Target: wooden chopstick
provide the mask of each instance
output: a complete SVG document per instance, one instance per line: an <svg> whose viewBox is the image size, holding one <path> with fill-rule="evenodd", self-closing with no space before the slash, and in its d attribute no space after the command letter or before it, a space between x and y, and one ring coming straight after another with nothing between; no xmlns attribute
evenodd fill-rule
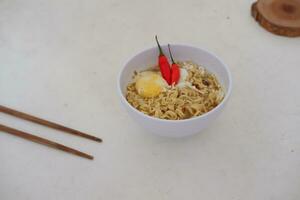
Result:
<svg viewBox="0 0 300 200"><path fill-rule="evenodd" d="M98 142L102 142L102 139L96 137L70 128L64 126L59 124L42 119L25 113L9 108L4 106L0 105L0 112L1 112L20 118L29 121L45 126L58 130L82 137L93 140Z"/></svg>
<svg viewBox="0 0 300 200"><path fill-rule="evenodd" d="M48 146L52 148L56 149L72 154L85 158L92 160L93 160L93 156L90 155L79 151L77 150L63 145L46 139L30 134L16 129L5 126L0 124L0 131L1 131L17 136L31 141L37 143Z"/></svg>

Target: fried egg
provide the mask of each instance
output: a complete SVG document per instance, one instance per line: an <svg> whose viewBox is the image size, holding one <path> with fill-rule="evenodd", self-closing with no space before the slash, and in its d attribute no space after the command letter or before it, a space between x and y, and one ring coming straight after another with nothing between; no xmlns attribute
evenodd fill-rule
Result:
<svg viewBox="0 0 300 200"><path fill-rule="evenodd" d="M163 79L160 73L158 73L150 71L146 71L139 73L136 78L136 82L135 86L138 93L140 95L143 97L149 98L154 97L158 95L168 87L168 86L167 82Z"/></svg>

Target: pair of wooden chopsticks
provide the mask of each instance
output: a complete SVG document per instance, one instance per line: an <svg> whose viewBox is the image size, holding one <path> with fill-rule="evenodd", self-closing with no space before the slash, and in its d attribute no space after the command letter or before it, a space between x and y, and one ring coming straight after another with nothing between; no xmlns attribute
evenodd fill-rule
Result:
<svg viewBox="0 0 300 200"><path fill-rule="evenodd" d="M82 137L99 142L102 142L102 139L96 137L67 127L63 126L59 124L48 121L28 114L3 106L0 105L0 112L8 114L19 118L39 124L45 126L58 130L75 135ZM63 145L28 133L0 124L0 131L2 131L34 142L54 148L85 158L93 160L93 156L79 151L77 150Z"/></svg>

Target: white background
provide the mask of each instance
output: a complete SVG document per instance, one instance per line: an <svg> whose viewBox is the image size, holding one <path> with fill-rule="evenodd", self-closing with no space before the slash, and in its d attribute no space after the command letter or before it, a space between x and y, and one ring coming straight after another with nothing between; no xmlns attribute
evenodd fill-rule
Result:
<svg viewBox="0 0 300 200"><path fill-rule="evenodd" d="M63 143L94 155L96 160L90 161L55 150L0 132L0 200L66 199L115 200L167 199L178 200L186 199L225 200L300 200L300 194L300 42L300 38L286 38L270 34L260 27L250 15L251 0L238 1L180 0L164 1L156 0L148 1L94 0L84 1L74 0L28 1L0 0L0 104L52 120L98 136L105 140L101 144L59 132L1 114L0 123L33 133ZM187 43L213 51L226 62L233 74L233 93L225 110L212 127L195 136L183 139L167 139L149 135L130 119L120 106L116 90L117 75L122 65L128 57L145 48L155 46L154 34L159 34L161 43Z"/></svg>

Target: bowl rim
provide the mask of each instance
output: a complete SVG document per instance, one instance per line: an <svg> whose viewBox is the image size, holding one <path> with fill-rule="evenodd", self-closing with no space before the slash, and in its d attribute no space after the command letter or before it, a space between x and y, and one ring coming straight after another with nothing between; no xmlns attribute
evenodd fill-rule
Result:
<svg viewBox="0 0 300 200"><path fill-rule="evenodd" d="M141 51L139 51L127 59L122 66L122 67L118 75L117 85L118 89L118 93L121 98L121 101L126 105L135 113L144 118L145 118L159 122L168 123L172 124L173 123L181 123L194 121L205 118L218 110L220 110L223 105L227 102L230 95L232 91L232 76L230 71L227 65L214 53L203 48L198 47L188 44L177 43L173 43L172 46L178 46L192 48L200 50L205 52L216 58L222 64L225 69L226 73L228 77L228 86L227 91L223 100L216 107L209 111L199 116L194 117L186 119L175 120L163 119L158 118L147 115L133 107L127 100L125 96L123 95L120 81L125 68L130 61L137 56L146 52L152 49L156 48L156 46L147 48L145 48ZM166 47L168 45L161 45L162 47Z"/></svg>

